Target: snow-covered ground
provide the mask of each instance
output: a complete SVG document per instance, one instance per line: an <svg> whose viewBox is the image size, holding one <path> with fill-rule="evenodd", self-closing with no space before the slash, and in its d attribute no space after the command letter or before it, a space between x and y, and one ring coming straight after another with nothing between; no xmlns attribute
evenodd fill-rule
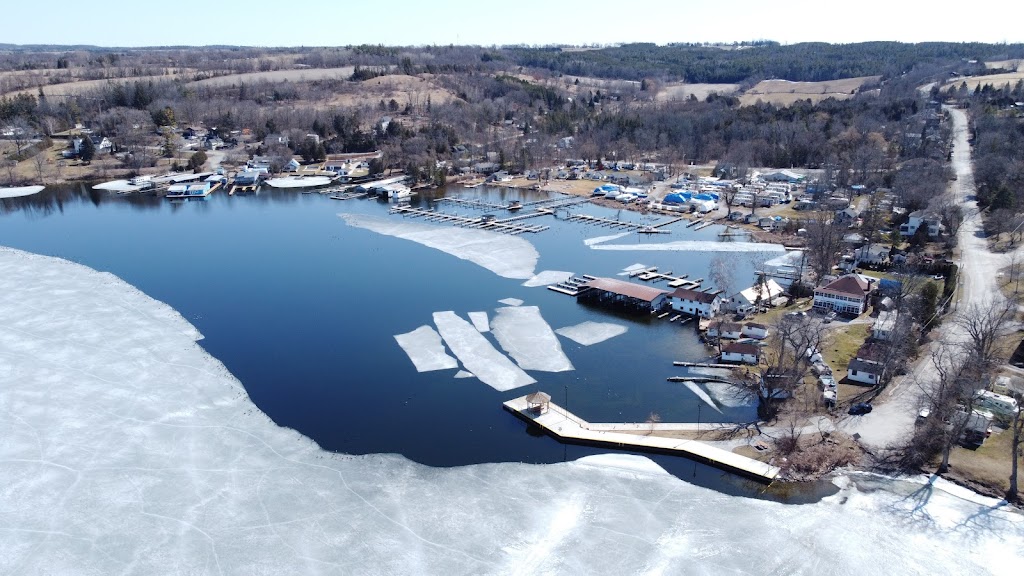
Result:
<svg viewBox="0 0 1024 576"><path fill-rule="evenodd" d="M340 217L350 226L366 229L377 233L409 240L447 253L461 259L470 261L502 277L525 280L533 277L539 255L535 247L526 239L490 231L437 225L366 215L341 213Z"/></svg>
<svg viewBox="0 0 1024 576"><path fill-rule="evenodd" d="M1024 559L1024 522L1019 512L944 483L855 476L841 481L840 492L814 504L791 505L727 495L670 477L647 459L624 455L594 457L552 466L504 463L435 470L393 455L351 456L326 452L293 430L277 426L252 404L240 383L196 343L199 333L173 310L106 273L56 259L0 249L0 572L7 574L623 574L1017 574Z"/></svg>

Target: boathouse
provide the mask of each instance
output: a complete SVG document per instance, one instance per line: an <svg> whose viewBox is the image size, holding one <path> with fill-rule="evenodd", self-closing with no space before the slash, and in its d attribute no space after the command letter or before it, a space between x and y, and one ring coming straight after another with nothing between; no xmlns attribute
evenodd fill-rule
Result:
<svg viewBox="0 0 1024 576"><path fill-rule="evenodd" d="M668 297L670 292L652 287L609 278L595 278L581 285L577 295L577 300L635 313L648 313L660 310L668 305Z"/></svg>

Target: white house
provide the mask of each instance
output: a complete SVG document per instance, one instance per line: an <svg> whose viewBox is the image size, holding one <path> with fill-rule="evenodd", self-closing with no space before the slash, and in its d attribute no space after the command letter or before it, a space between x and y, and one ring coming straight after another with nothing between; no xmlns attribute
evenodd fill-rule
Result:
<svg viewBox="0 0 1024 576"><path fill-rule="evenodd" d="M890 248L883 245L868 243L855 251L855 259L857 263L865 263L875 265L883 265L889 263Z"/></svg>
<svg viewBox="0 0 1024 576"><path fill-rule="evenodd" d="M837 279L825 285L815 289L813 307L820 311L834 311L840 314L860 315L867 309L867 297L871 290L871 284L860 275L848 274Z"/></svg>
<svg viewBox="0 0 1024 576"><path fill-rule="evenodd" d="M731 342L722 347L721 361L726 362L736 362L746 364L754 365L758 364L760 356L760 348L753 344Z"/></svg>
<svg viewBox="0 0 1024 576"><path fill-rule="evenodd" d="M710 318L716 316L720 309L722 301L721 297L717 294L693 290L689 289L679 288L669 295L670 304L673 310L701 317Z"/></svg>
<svg viewBox="0 0 1024 576"><path fill-rule="evenodd" d="M847 378L849 381L873 385L877 385L882 375L883 367L879 362L872 361L855 358L848 363Z"/></svg>
<svg viewBox="0 0 1024 576"><path fill-rule="evenodd" d="M751 322L743 324L742 336L747 338L764 339L768 337L768 327L762 324Z"/></svg>
<svg viewBox="0 0 1024 576"><path fill-rule="evenodd" d="M742 337L743 325L735 322L713 322L706 333L710 337L717 337L723 339L739 340Z"/></svg>
<svg viewBox="0 0 1024 576"><path fill-rule="evenodd" d="M768 279L740 292L733 296L732 300L737 311L742 312L752 311L756 306L766 306L784 293L784 289L772 278Z"/></svg>
<svg viewBox="0 0 1024 576"><path fill-rule="evenodd" d="M922 225L927 226L927 232L929 237L934 237L939 235L944 228L938 216L921 211L916 211L909 214L908 221L904 224L900 225L900 234L904 236L913 236Z"/></svg>
<svg viewBox="0 0 1024 576"><path fill-rule="evenodd" d="M876 340L887 341L891 339L897 322L897 313L894 311L881 311L872 329L872 338Z"/></svg>

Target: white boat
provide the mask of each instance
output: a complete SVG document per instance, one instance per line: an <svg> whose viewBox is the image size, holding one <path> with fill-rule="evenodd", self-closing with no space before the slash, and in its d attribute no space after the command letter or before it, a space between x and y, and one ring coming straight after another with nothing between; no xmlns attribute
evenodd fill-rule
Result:
<svg viewBox="0 0 1024 576"><path fill-rule="evenodd" d="M8 187L0 187L0 199L7 198L15 198L28 196L36 194L42 191L46 187L37 185L38 186Z"/></svg>
<svg viewBox="0 0 1024 576"><path fill-rule="evenodd" d="M271 187L280 188L301 188L323 186L331 183L333 178L325 176L318 176L304 177L288 176L290 177L274 178L268 179L265 183Z"/></svg>

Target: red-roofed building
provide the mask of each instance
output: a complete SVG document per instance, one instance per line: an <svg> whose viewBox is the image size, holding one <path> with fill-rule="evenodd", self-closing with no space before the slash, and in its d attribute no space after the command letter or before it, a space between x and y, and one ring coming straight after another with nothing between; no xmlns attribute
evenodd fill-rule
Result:
<svg viewBox="0 0 1024 576"><path fill-rule="evenodd" d="M581 285L577 293L577 299L600 304L633 312L651 312L660 310L666 306L668 299L669 291L629 282L608 278L594 278L585 284Z"/></svg>
<svg viewBox="0 0 1024 576"><path fill-rule="evenodd" d="M825 285L815 289L813 307L820 311L834 311L840 314L859 315L865 312L867 308L867 298L872 288L872 283L861 276L856 274L847 274Z"/></svg>
<svg viewBox="0 0 1024 576"><path fill-rule="evenodd" d="M682 288L678 288L669 295L669 300L673 309L677 311L701 317L708 318L714 317L719 312L722 300L718 293L711 293Z"/></svg>

